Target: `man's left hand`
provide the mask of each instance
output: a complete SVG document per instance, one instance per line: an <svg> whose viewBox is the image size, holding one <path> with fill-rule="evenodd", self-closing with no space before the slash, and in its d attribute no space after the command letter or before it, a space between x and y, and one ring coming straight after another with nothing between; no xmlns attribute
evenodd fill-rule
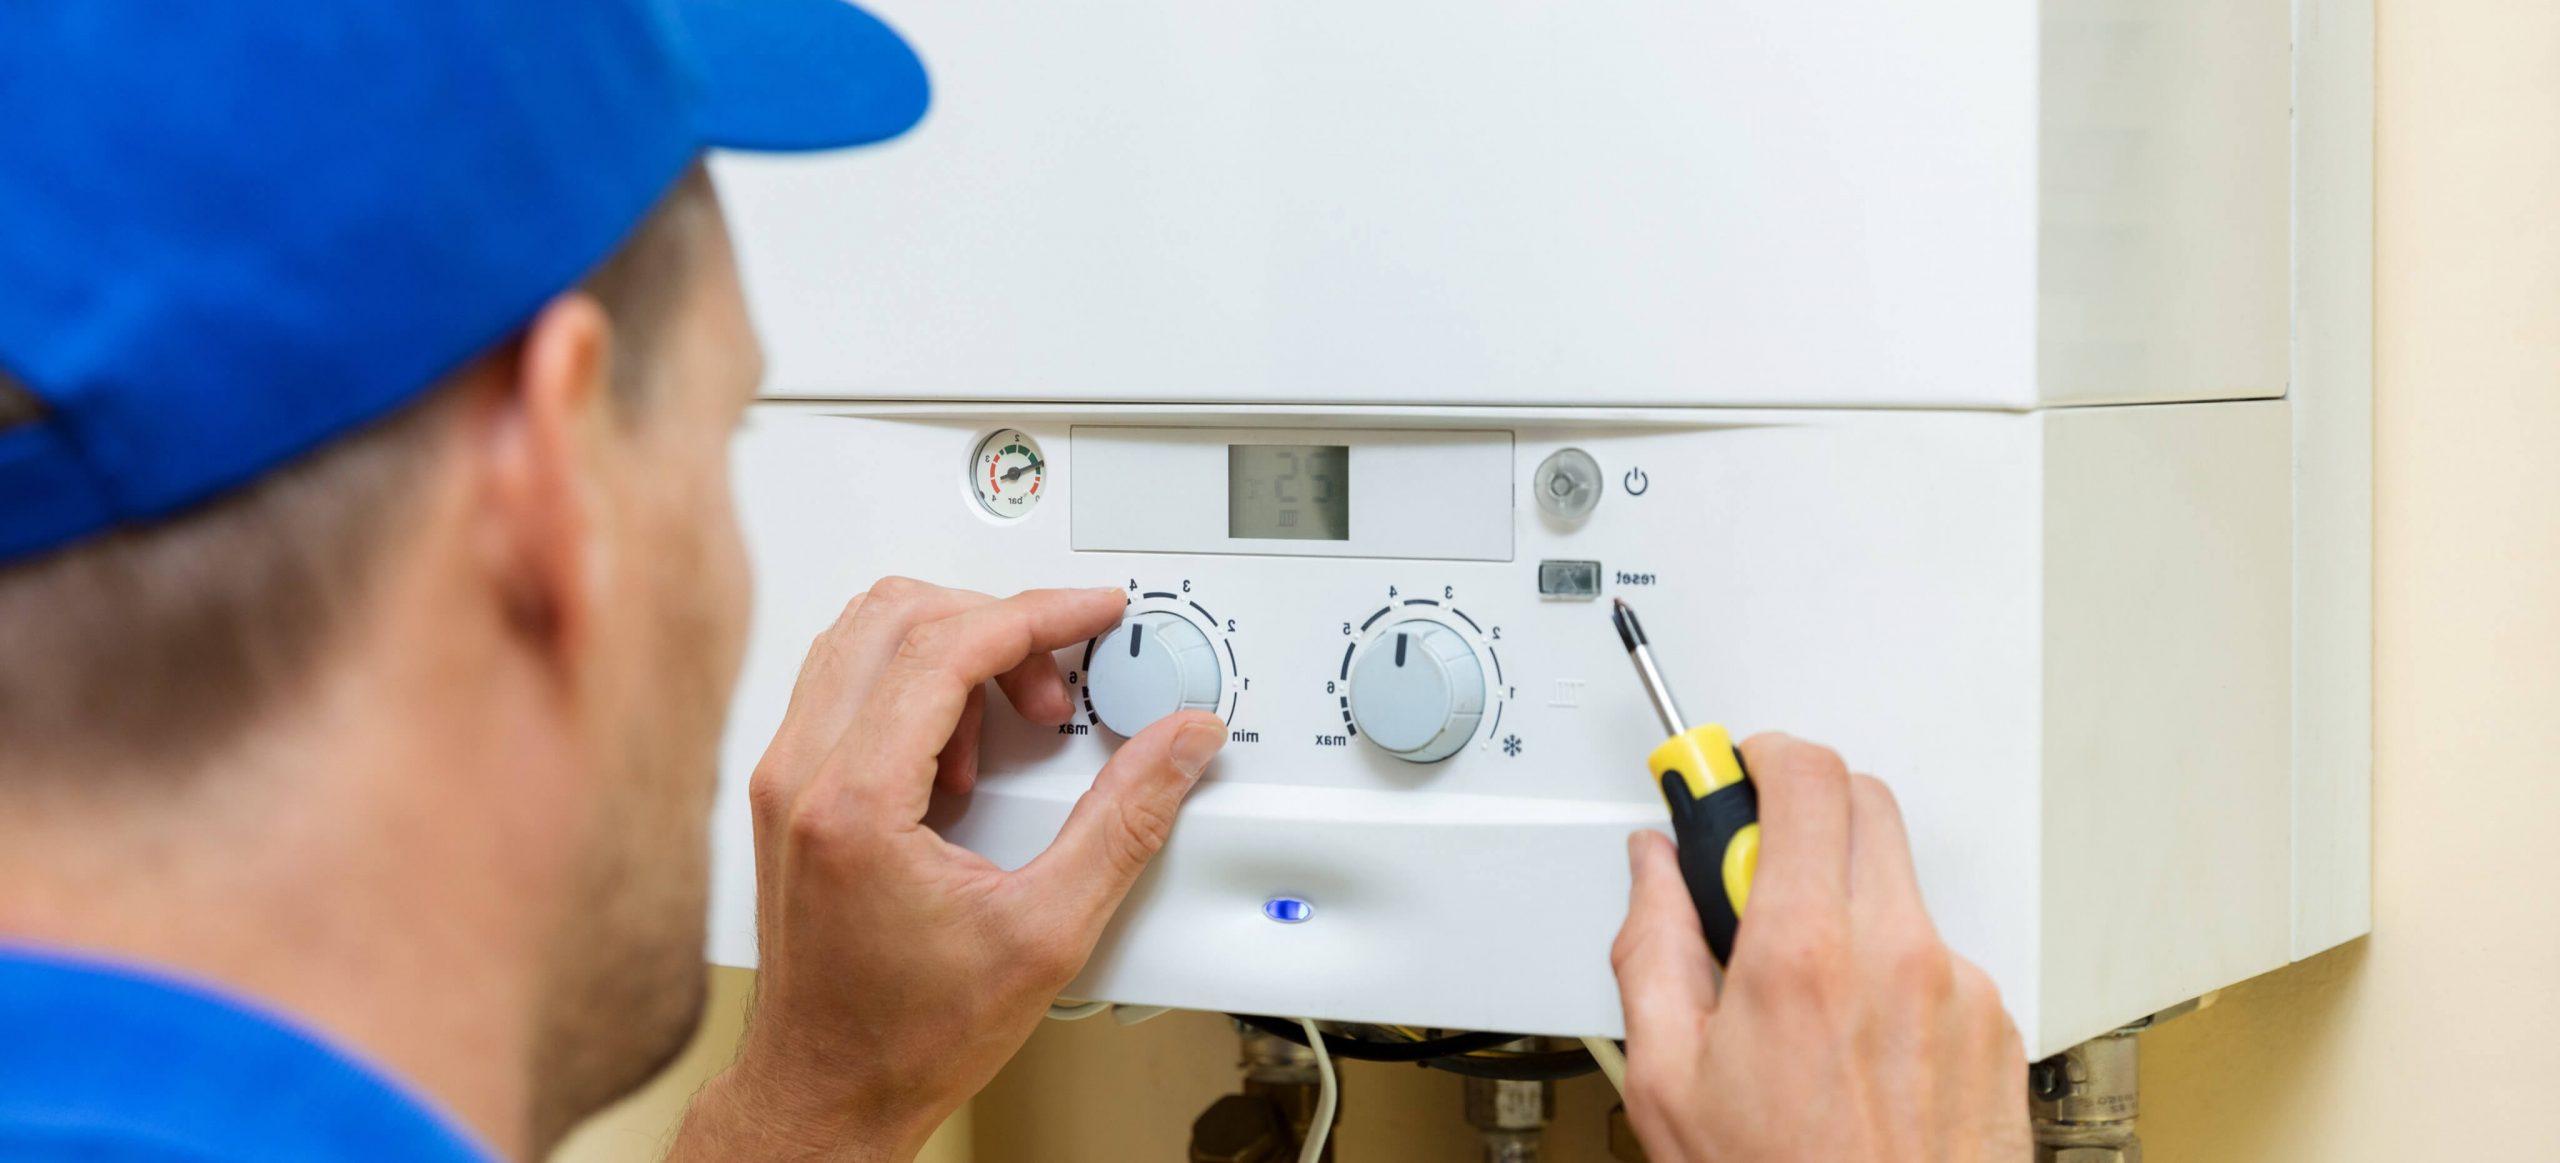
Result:
<svg viewBox="0 0 2560 1163"><path fill-rule="evenodd" d="M890 578L854 600L812 647L782 726L750 782L757 857L760 966L753 1015L737 1062L699 1095L670 1159L906 1159L1025 1043L1057 993L1083 968L1114 910L1169 835L1180 803L1227 736L1217 717L1193 711L1159 722L1123 744L1075 806L1051 848L1012 873L943 839L922 823L934 787L962 793L974 786L985 686L991 679L1020 714L1037 723L1066 722L1073 706L1051 654L1114 626L1126 607L1118 590L1033 591L1005 599Z"/></svg>

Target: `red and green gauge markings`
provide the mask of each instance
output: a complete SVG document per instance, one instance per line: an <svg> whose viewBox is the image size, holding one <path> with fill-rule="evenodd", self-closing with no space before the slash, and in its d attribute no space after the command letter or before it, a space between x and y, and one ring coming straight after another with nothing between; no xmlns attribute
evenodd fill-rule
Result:
<svg viewBox="0 0 2560 1163"><path fill-rule="evenodd" d="M993 432L980 443L972 464L971 483L978 502L990 514L1003 520L1026 516L1039 503L1047 465L1038 445L1028 434L1011 428Z"/></svg>

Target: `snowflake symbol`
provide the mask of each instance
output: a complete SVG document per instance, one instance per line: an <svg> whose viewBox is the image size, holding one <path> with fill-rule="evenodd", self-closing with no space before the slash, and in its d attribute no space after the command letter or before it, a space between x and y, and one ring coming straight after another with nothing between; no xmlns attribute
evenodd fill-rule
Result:
<svg viewBox="0 0 2560 1163"><path fill-rule="evenodd" d="M1504 737L1501 745L1506 756L1516 757L1521 753L1523 746L1521 738L1515 734Z"/></svg>

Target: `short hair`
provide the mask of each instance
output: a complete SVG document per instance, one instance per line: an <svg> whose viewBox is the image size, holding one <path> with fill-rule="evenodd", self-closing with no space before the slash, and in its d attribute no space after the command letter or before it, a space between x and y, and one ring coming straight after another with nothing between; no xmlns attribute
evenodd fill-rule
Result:
<svg viewBox="0 0 2560 1163"><path fill-rule="evenodd" d="M457 385L486 355L399 411L234 491L159 522L112 530L23 562L0 564L0 771L18 779L50 766L62 777L97 778L89 767L184 767L217 752L308 681L341 630L374 593L399 515L444 431ZM583 284L614 321L613 396L617 408L635 414L650 393L652 356L683 298L700 232L716 214L707 177L697 164ZM0 430L43 420L46 410L38 398L0 374Z"/></svg>
<svg viewBox="0 0 2560 1163"><path fill-rule="evenodd" d="M0 432L42 419L46 411L39 401L9 377L4 370L0 370Z"/></svg>

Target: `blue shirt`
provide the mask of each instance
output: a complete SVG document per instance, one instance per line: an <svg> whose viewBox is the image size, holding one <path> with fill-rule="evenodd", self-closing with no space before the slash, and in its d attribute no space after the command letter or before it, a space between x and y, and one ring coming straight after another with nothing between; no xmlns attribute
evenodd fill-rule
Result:
<svg viewBox="0 0 2560 1163"><path fill-rule="evenodd" d="M198 985L144 971L33 950L0 948L0 1159L12 1163L203 1163L361 1160L367 1163L489 1163L494 1157L452 1123L377 1070L281 1018Z"/></svg>

